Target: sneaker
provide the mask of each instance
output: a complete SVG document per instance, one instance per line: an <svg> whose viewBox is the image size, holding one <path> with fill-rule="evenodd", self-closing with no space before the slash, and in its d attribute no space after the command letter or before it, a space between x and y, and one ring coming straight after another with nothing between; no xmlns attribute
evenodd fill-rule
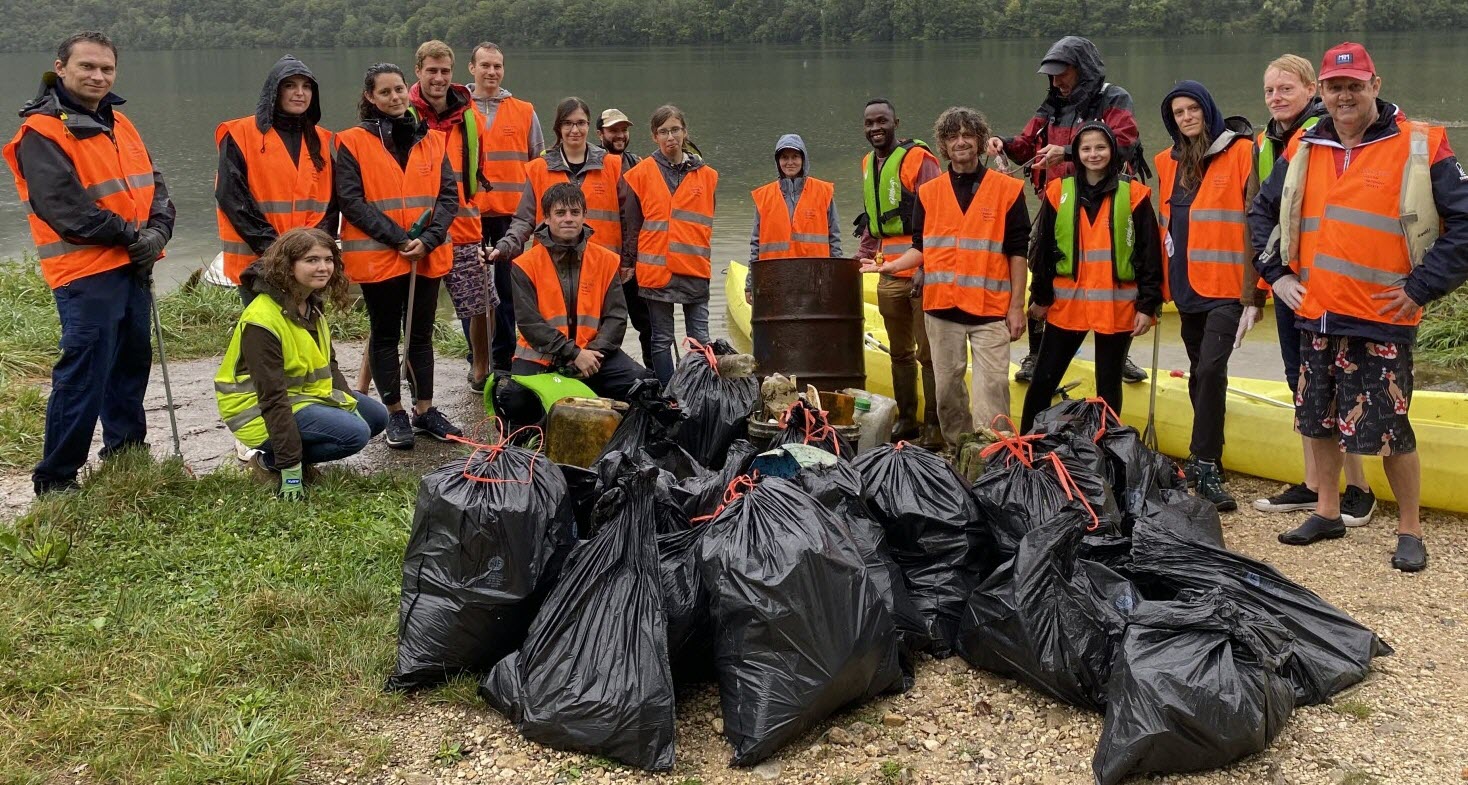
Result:
<svg viewBox="0 0 1468 785"><path fill-rule="evenodd" d="M55 481L33 481L33 487L34 495L38 498L55 494L62 494L75 492L81 489L79 481L75 478L65 480Z"/></svg>
<svg viewBox="0 0 1468 785"><path fill-rule="evenodd" d="M1197 459L1191 455L1182 465L1182 469L1183 475L1187 488L1192 489L1196 488L1197 484Z"/></svg>
<svg viewBox="0 0 1468 785"><path fill-rule="evenodd" d="M918 440L922 433L921 425L913 420L898 420L893 429L892 434L892 442L906 441L911 442Z"/></svg>
<svg viewBox="0 0 1468 785"><path fill-rule="evenodd" d="M1340 513L1346 527L1360 527L1369 524L1373 517L1376 504L1376 498L1373 492L1368 489L1364 490L1349 484L1342 496L1340 504Z"/></svg>
<svg viewBox="0 0 1468 785"><path fill-rule="evenodd" d="M406 410L400 410L395 412L391 412L385 432L385 441L390 448L397 449L412 449L414 445L414 430L408 414Z"/></svg>
<svg viewBox="0 0 1468 785"><path fill-rule="evenodd" d="M235 441L235 453L237 460L243 463L248 461L257 454L260 453L258 449L250 447L237 439Z"/></svg>
<svg viewBox="0 0 1468 785"><path fill-rule="evenodd" d="M483 395L488 378L488 375L477 379L473 378L472 371L469 378L469 386L472 392L478 395Z"/></svg>
<svg viewBox="0 0 1468 785"><path fill-rule="evenodd" d="M1281 492L1268 498L1255 500L1252 504L1253 508L1262 512L1277 512L1314 511L1318 501L1318 494L1303 483L1298 483L1288 487Z"/></svg>
<svg viewBox="0 0 1468 785"><path fill-rule="evenodd" d="M1391 561L1391 567L1403 572L1417 572L1423 570L1427 565L1428 554L1423 542L1418 536L1398 533L1397 538L1397 546Z"/></svg>
<svg viewBox="0 0 1468 785"><path fill-rule="evenodd" d="M261 485L273 488L279 488L281 481L280 473L272 469L265 463L264 454L257 450L246 462L246 466L255 482Z"/></svg>
<svg viewBox="0 0 1468 785"><path fill-rule="evenodd" d="M1135 364L1130 357L1126 357L1122 369L1122 378L1125 383L1139 383L1147 380L1149 377L1148 373Z"/></svg>
<svg viewBox="0 0 1468 785"><path fill-rule="evenodd" d="M1196 463L1197 479L1197 495L1213 504L1219 512L1229 512L1237 509L1237 501L1224 489L1224 482L1221 470L1216 463L1199 459Z"/></svg>
<svg viewBox="0 0 1468 785"><path fill-rule="evenodd" d="M1291 530L1278 535L1278 540L1283 544L1295 546L1306 546L1323 539L1338 539L1344 537L1346 533L1346 527L1340 519L1327 519L1317 514L1312 514L1299 526Z"/></svg>
<svg viewBox="0 0 1468 785"><path fill-rule="evenodd" d="M1021 362L1019 371L1014 375L1014 380L1020 382L1027 383L1032 380L1035 368L1037 357L1033 352L1025 356Z"/></svg>
<svg viewBox="0 0 1468 785"><path fill-rule="evenodd" d="M449 436L462 436L462 431L451 423L436 407L431 407L421 414L415 415L412 420L412 427L414 431L423 433L440 441L449 441Z"/></svg>

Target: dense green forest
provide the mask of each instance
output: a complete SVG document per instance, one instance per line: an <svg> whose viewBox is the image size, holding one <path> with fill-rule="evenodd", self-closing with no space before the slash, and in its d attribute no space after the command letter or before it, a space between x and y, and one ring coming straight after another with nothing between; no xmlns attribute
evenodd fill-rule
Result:
<svg viewBox="0 0 1468 785"><path fill-rule="evenodd" d="M26 50L84 28L108 31L123 48L164 49L273 46L314 47L386 45L404 46L435 37L465 43L487 38L524 45L629 45L751 42L779 43L965 39L1056 35L1080 31L1090 35L1441 29L1468 24L1468 3L1461 0L1095 0L661 0L329 0L74 0L67 3L13 2L0 35L0 50Z"/></svg>

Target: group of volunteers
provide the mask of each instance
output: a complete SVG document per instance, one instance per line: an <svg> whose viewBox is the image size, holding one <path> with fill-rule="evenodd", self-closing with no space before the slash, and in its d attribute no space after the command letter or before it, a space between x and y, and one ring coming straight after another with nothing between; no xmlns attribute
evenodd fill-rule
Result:
<svg viewBox="0 0 1468 785"><path fill-rule="evenodd" d="M1236 508L1221 468L1229 359L1273 292L1281 349L1306 455L1306 477L1256 508L1313 513L1279 540L1303 546L1370 521L1375 505L1359 456L1380 455L1401 511L1394 567L1423 569L1417 458L1409 415L1413 343L1422 308L1468 279L1468 181L1439 127L1416 122L1378 96L1382 81L1363 46L1346 42L1325 53L1318 75L1308 59L1285 54L1263 72L1269 123L1257 133L1243 117L1226 117L1203 84L1178 81L1159 112L1173 144L1147 161L1129 93L1106 80L1101 54L1087 38L1066 36L1046 51L1039 70L1049 84L1044 101L1018 136L998 137L978 110L951 106L933 124L934 146L901 135L894 103L875 97L863 107L862 214L855 222L863 271L879 274L878 303L889 341L898 420L893 436L940 448L1009 411L1008 346L1028 332L1030 349L1016 378L1028 382L1020 430L1046 408L1087 333L1095 333L1097 394L1120 411L1123 382L1147 378L1128 358L1132 340L1153 328L1165 301L1175 303L1189 361L1188 386L1194 414L1187 472L1199 495L1225 511ZM639 380L673 376L674 304L682 307L686 335L708 342L712 231L719 177L690 140L687 118L672 104L655 110L647 127L656 150L643 159L628 151L632 121L569 96L558 103L548 141L533 106L504 89L505 55L493 42L476 45L467 58L472 84L455 83L456 52L435 40L418 47L412 74L385 62L365 71L356 126L334 134L321 127L320 87L305 63L286 55L271 69L253 114L220 124L215 192L226 273L246 304L214 381L220 417L286 497L301 497L312 465L350 455L382 431L390 448L411 449L416 434L448 440L462 434L433 404L435 313L443 280L470 346L469 386L480 393L493 373L527 377L553 371L580 379L600 396L620 398ZM150 367L151 269L171 237L175 213L166 186L113 91L118 50L102 32L69 36L5 150L63 326L41 461L33 475L37 495L74 487L100 417L106 458L145 440L142 402ZM774 145L775 180L755 190L749 261L843 256L832 183L809 176L809 151L793 132ZM372 332L354 385L338 367L325 314L328 301L342 303L349 283L360 286ZM642 365L620 350L629 320L640 336ZM1033 222L1026 201L1026 179L1040 198Z"/></svg>

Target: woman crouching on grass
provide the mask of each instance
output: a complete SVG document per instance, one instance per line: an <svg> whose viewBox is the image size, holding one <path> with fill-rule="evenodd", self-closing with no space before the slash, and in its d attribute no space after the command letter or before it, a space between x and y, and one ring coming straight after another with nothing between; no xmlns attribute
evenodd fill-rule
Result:
<svg viewBox="0 0 1468 785"><path fill-rule="evenodd" d="M384 431L389 417L385 405L352 390L338 368L324 311L326 300L343 311L347 306L347 283L337 246L327 233L315 228L297 228L282 234L240 281L257 294L240 316L215 380L217 405L223 421L241 442L260 451L249 462L256 474L278 484L280 497L295 500L304 498L303 474L310 465L344 458L360 451L370 438Z"/></svg>

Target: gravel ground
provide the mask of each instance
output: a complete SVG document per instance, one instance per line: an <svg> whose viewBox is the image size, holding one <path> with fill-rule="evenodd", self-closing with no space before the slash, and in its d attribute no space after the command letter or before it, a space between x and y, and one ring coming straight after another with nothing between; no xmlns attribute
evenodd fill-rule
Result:
<svg viewBox="0 0 1468 785"><path fill-rule="evenodd" d="M648 774L584 755L564 753L524 741L502 717L472 699L458 706L411 698L395 716L359 718L352 735L375 752L369 766L360 751L343 751L337 760L318 762L305 779L313 783L573 783L638 782L695 785L778 782L853 785L857 783L998 783L1052 785L1091 783L1091 758L1101 727L1101 717L1058 704L1012 681L974 670L958 658L921 663L914 690L840 714L766 763L748 770L729 768L716 688L710 686L680 701L676 766L670 774ZM1260 514L1249 508L1223 516L1229 547L1270 563L1375 629L1398 653L1378 660L1366 681L1336 698L1335 705L1298 709L1270 749L1226 769L1154 779L1169 783L1299 785L1439 784L1468 781L1468 685L1465 681L1468 599L1468 528L1461 517L1431 512L1428 517L1429 571L1410 577L1389 568L1396 508L1383 504L1374 523L1340 540L1302 549L1278 545L1274 535L1297 520L1296 514ZM1239 477L1230 484L1242 501L1275 492L1274 483Z"/></svg>

